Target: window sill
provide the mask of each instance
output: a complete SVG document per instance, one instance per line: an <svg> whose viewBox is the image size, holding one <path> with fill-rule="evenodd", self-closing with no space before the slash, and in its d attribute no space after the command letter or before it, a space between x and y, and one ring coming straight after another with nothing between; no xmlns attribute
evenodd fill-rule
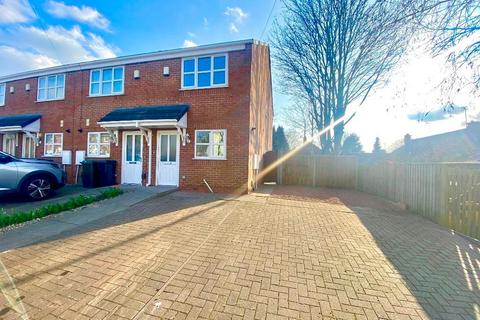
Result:
<svg viewBox="0 0 480 320"><path fill-rule="evenodd" d="M197 90L214 89L223 88L227 88L229 87L228 83L227 85L218 86L202 87L183 87L178 90L181 91L186 91Z"/></svg>
<svg viewBox="0 0 480 320"><path fill-rule="evenodd" d="M40 100L36 100L35 103L41 103L48 102L61 101L66 99L64 98L60 98L62 99L56 99Z"/></svg>
<svg viewBox="0 0 480 320"><path fill-rule="evenodd" d="M196 160L217 160L224 161L228 159L226 158L219 158L203 157L195 157L191 159Z"/></svg>
<svg viewBox="0 0 480 320"><path fill-rule="evenodd" d="M110 155L106 156L96 156L88 155L85 157L90 158L100 158L105 159L106 157L106 159L110 158Z"/></svg>
<svg viewBox="0 0 480 320"><path fill-rule="evenodd" d="M89 95L86 97L91 98L99 98L104 97L121 96L126 94L123 92L121 93L110 94L104 95Z"/></svg>

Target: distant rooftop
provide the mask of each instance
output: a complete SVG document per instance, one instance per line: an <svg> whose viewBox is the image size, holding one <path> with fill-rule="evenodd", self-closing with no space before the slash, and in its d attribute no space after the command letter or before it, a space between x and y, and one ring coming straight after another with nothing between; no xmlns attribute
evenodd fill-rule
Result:
<svg viewBox="0 0 480 320"><path fill-rule="evenodd" d="M407 139L403 146L393 151L390 155L391 158L398 160L412 162L457 162L480 161L480 122L472 122L464 129L458 130L430 136L416 139Z"/></svg>

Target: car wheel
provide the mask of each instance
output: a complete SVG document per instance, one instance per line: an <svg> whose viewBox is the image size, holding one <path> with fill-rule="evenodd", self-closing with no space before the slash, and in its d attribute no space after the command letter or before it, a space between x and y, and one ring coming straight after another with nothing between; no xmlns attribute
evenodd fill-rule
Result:
<svg viewBox="0 0 480 320"><path fill-rule="evenodd" d="M48 177L42 176L37 176L28 179L25 183L23 188L23 192L29 199L34 200L40 200L44 199L48 197L52 194L53 190L53 186L51 181Z"/></svg>

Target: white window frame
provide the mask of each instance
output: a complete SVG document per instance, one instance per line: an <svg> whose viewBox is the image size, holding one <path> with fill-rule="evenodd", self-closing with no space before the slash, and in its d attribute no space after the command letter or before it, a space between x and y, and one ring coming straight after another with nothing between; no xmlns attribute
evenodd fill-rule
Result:
<svg viewBox="0 0 480 320"><path fill-rule="evenodd" d="M62 157L63 149L63 133L46 133L45 132L43 142L44 140L44 157ZM46 144L47 139L47 135L61 135L61 141L60 146L61 144L61 150L59 154L46 154L47 142ZM57 144L53 143L52 145L54 146ZM54 139L54 137L52 141L56 140Z"/></svg>
<svg viewBox="0 0 480 320"><path fill-rule="evenodd" d="M228 74L229 68L228 60L229 62L229 57L228 53L223 53L219 54L207 55L192 57L186 57L182 58L181 65L181 90L193 90L202 89L217 88L228 87L229 81ZM206 58L211 57L210 80L210 86L202 87L198 87L198 59ZM194 60L195 64L193 72L187 72L187 74L194 74L194 85L185 87L184 84L184 60ZM214 75L214 71L225 71L225 84L213 84ZM225 56L225 69L218 69L214 70L214 57ZM208 71L202 71L199 73L205 73Z"/></svg>
<svg viewBox="0 0 480 320"><path fill-rule="evenodd" d="M64 100L65 98L65 92L66 74L52 74L54 75L50 75L39 77L38 76L37 83L37 100L38 102L49 101ZM50 77L55 77L55 86L51 88L48 85L48 78ZM48 99L48 90L50 89L54 89L55 91L55 98ZM63 88L63 97L59 98L58 96L57 98L57 89L59 88ZM40 98L40 91L41 89L45 90L45 98L43 99ZM40 88L40 83L41 79L45 79L45 88ZM59 76L63 76L63 83L59 86L58 79Z"/></svg>
<svg viewBox="0 0 480 320"><path fill-rule="evenodd" d="M112 66L114 67L110 67L94 69L90 70L89 89L89 97L110 96L120 95L124 94L125 80L125 67L123 66ZM112 70L111 93L109 94L102 94L103 88L103 71L110 69ZM115 80L114 77L114 73L115 69L122 69L122 88L121 92L113 92L114 84ZM94 71L99 71L100 73L99 81L97 81L93 82L94 84L98 83L99 85L99 93L92 93L92 79L92 75Z"/></svg>
<svg viewBox="0 0 480 320"><path fill-rule="evenodd" d="M5 106L6 94L6 83L0 83L0 106Z"/></svg>
<svg viewBox="0 0 480 320"><path fill-rule="evenodd" d="M225 129L197 129L199 130L195 130L195 138L194 155L194 159L205 160L226 160L227 158L227 130ZM223 132L224 134L224 142L223 142L225 153L224 151L224 156L218 157L220 156L216 156L210 155L206 157L198 156L197 155L197 145L209 145L210 147L211 152L213 152L213 146L216 145L213 140L213 133L215 132ZM197 133L200 132L209 132L209 142L207 143L198 143L197 140Z"/></svg>
<svg viewBox="0 0 480 320"><path fill-rule="evenodd" d="M108 136L108 132L104 132L88 132L87 139L87 157L96 158L110 158L111 150L111 145L110 141L108 142L109 150L108 155L102 155L98 154L94 155L95 154L90 154L89 150L90 150L89 146L92 144L94 144L98 145L98 149L100 152L100 147L101 145L105 145L108 143L101 143L100 140L101 142L100 138L101 134L107 134ZM90 136L93 135L98 135L98 143L90 143Z"/></svg>

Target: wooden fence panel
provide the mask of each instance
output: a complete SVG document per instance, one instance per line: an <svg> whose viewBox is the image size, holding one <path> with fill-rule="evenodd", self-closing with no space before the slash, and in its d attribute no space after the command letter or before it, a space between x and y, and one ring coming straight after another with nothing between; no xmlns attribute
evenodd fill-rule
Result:
<svg viewBox="0 0 480 320"><path fill-rule="evenodd" d="M288 160L282 167L283 174L282 183L292 185L300 185L316 187L351 188L356 188L357 182L357 172L358 166L356 157L343 157L311 155L306 156L298 155Z"/></svg>
<svg viewBox="0 0 480 320"><path fill-rule="evenodd" d="M404 204L408 210L461 233L475 238L480 239L480 163L401 163L390 161L371 161L367 163L360 163L355 157L345 156L339 156L297 155L283 164L283 183L308 186L324 187L347 188L355 189L380 196L390 200Z"/></svg>
<svg viewBox="0 0 480 320"><path fill-rule="evenodd" d="M372 164L359 165L359 177L358 190L381 196L390 200L404 204L409 211L416 213L447 227L464 234L476 238L480 238L480 163L398 163L389 161Z"/></svg>

